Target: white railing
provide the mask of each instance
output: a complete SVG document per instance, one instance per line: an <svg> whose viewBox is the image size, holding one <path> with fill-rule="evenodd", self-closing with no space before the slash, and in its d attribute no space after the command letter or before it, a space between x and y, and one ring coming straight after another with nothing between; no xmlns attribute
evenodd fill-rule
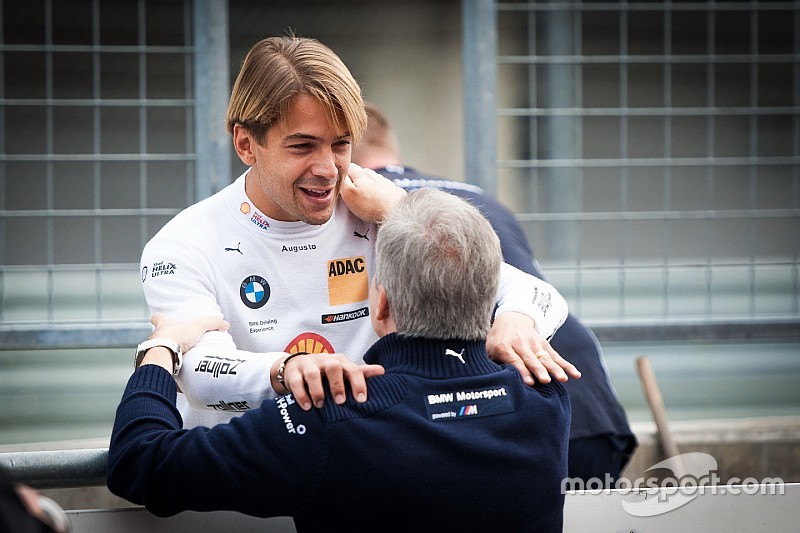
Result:
<svg viewBox="0 0 800 533"><path fill-rule="evenodd" d="M567 493L564 511L564 533L582 533L590 531L646 531L650 533L739 531L780 533L796 531L797 510L800 506L800 483L785 483L780 480L752 481L741 485L689 486L681 489L674 487L585 491ZM72 533L117 532L177 533L201 531L208 533L235 531L239 533L259 532L278 533L295 533L293 521L289 517L257 518L226 511L207 513L185 512L170 518L157 518L142 508L67 510ZM24 482L38 488L63 488L105 485L105 472L108 449L103 448L90 449L0 453L0 466L9 472L14 480Z"/></svg>

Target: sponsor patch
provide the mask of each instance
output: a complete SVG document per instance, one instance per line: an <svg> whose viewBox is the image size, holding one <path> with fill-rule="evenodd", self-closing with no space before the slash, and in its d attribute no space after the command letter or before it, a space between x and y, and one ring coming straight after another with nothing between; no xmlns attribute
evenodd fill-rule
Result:
<svg viewBox="0 0 800 533"><path fill-rule="evenodd" d="M263 230L268 230L270 226L265 217L257 211L253 211L253 212L249 220L255 225Z"/></svg>
<svg viewBox="0 0 800 533"><path fill-rule="evenodd" d="M322 336L316 333L310 332L304 332L299 335L289 342L284 350L287 353L305 352L310 353L336 353L330 342Z"/></svg>
<svg viewBox="0 0 800 533"><path fill-rule="evenodd" d="M240 297L243 303L248 307L252 309L258 309L264 306L270 298L270 287L268 283L262 276L252 275L244 279L240 285Z"/></svg>
<svg viewBox="0 0 800 533"><path fill-rule="evenodd" d="M508 394L505 386L475 390L461 390L435 393L426 395L424 400L429 419L433 421L451 420L487 416L513 412L514 408L512 398Z"/></svg>
<svg viewBox="0 0 800 533"><path fill-rule="evenodd" d="M261 214L258 210L252 208L252 206L247 202L243 202L240 206L240 211L245 215L249 215L251 224L252 223L263 230L268 230L270 226L265 216Z"/></svg>
<svg viewBox="0 0 800 533"><path fill-rule="evenodd" d="M273 331L278 321L276 318L271 318L269 319L265 319L253 321L248 321L249 329L249 333L253 334L268 331Z"/></svg>
<svg viewBox="0 0 800 533"><path fill-rule="evenodd" d="M150 270L150 277L154 278L166 275L174 275L178 267L174 263L166 261L160 261L153 264ZM143 277L147 276L147 266L143 270Z"/></svg>
<svg viewBox="0 0 800 533"><path fill-rule="evenodd" d="M246 401L240 401L226 402L222 400L215 404L207 404L208 408L218 411L237 412L243 412L251 409L251 408Z"/></svg>
<svg viewBox="0 0 800 533"><path fill-rule="evenodd" d="M353 232L353 236L369 241L369 228L370 230L369 226L364 232L363 234L356 231Z"/></svg>
<svg viewBox="0 0 800 533"><path fill-rule="evenodd" d="M323 314L321 317L322 324L331 324L353 320L370 316L369 315L369 307L365 307L349 312L345 312L333 314Z"/></svg>
<svg viewBox="0 0 800 533"><path fill-rule="evenodd" d="M306 433L306 427L302 424L295 425L291 417L289 406L296 404L293 396L290 393L289 395L277 398L276 401L276 405L279 412L285 425L286 431L291 434L302 435Z"/></svg>
<svg viewBox="0 0 800 533"><path fill-rule="evenodd" d="M229 247L224 247L224 251L227 252L237 252L241 255L244 255L242 251L241 250L241 242L238 242L236 247L231 246Z"/></svg>
<svg viewBox="0 0 800 533"><path fill-rule="evenodd" d="M195 368L194 372L206 373L211 374L214 378L218 378L222 375L236 375L238 366L242 364L245 360L241 359L233 359L215 356L204 356Z"/></svg>
<svg viewBox="0 0 800 533"><path fill-rule="evenodd" d="M362 255L357 257L330 260L327 264L328 272L328 279L329 301L330 305L338 305L349 304L363 301L367 299L369 282L365 259Z"/></svg>
<svg viewBox="0 0 800 533"><path fill-rule="evenodd" d="M535 290L534 296L531 302L538 307L545 317L552 305L552 294L548 291L540 291L538 287Z"/></svg>

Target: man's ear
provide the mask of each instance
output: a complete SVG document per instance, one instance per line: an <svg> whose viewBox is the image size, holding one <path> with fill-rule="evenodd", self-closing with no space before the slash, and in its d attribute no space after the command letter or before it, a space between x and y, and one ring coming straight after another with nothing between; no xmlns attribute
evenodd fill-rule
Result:
<svg viewBox="0 0 800 533"><path fill-rule="evenodd" d="M376 318L381 321L384 321L391 317L391 314L387 295L383 285L378 284L377 287L378 294L376 306Z"/></svg>
<svg viewBox="0 0 800 533"><path fill-rule="evenodd" d="M234 147L239 157L246 166L253 166L255 163L255 156L253 152L253 146L255 142L250 131L239 124L235 124L232 132Z"/></svg>

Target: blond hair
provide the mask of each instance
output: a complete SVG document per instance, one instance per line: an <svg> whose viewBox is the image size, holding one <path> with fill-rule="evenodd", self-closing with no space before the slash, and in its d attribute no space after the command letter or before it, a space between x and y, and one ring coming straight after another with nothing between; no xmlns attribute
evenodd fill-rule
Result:
<svg viewBox="0 0 800 533"><path fill-rule="evenodd" d="M367 120L360 87L342 61L331 49L314 39L290 36L270 37L257 42L247 53L233 88L227 111L227 130L230 134L237 123L251 132L259 143L263 144L268 129L285 117L295 97L301 94L309 95L319 101L326 110L328 120L336 128L349 133L354 144L360 141L366 129Z"/></svg>

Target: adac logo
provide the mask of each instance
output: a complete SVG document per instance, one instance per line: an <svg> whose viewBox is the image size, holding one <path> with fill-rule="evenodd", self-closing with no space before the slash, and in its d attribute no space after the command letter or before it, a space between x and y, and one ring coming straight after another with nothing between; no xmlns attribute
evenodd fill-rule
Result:
<svg viewBox="0 0 800 533"><path fill-rule="evenodd" d="M270 298L270 287L267 281L262 276L251 275L244 279L240 285L240 296L243 303L248 307L252 309L258 309L264 306Z"/></svg>
<svg viewBox="0 0 800 533"><path fill-rule="evenodd" d="M288 343L284 351L288 353L304 352L309 353L336 353L330 342L322 336L316 333L310 332L305 332L300 334Z"/></svg>
<svg viewBox="0 0 800 533"><path fill-rule="evenodd" d="M329 300L330 305L339 305L360 302L367 299L369 283L366 262L364 256L335 259L328 261L328 278Z"/></svg>

